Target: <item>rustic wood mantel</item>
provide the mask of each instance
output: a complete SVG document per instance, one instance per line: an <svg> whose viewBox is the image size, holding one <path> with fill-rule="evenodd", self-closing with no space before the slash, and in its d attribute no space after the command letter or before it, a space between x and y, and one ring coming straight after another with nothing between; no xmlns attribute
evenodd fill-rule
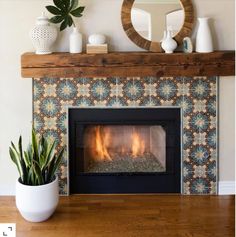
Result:
<svg viewBox="0 0 236 237"><path fill-rule="evenodd" d="M55 53L48 55L37 55L33 53L26 53L21 56L21 72L23 78L30 78L53 77L59 78L70 77L104 77L113 76L126 77L163 76L228 76L235 75L235 51L217 51L212 53L193 53L189 54L179 53L169 54L145 52L116 52L105 54L81 54L59 53Z"/></svg>

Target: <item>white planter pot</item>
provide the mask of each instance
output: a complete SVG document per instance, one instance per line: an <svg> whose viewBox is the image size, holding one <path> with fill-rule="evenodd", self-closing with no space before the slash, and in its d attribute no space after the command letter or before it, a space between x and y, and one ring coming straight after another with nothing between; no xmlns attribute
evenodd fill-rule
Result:
<svg viewBox="0 0 236 237"><path fill-rule="evenodd" d="M199 23L198 32L197 30L196 45L196 52L205 53L213 52L213 44L211 32L208 22L209 18L198 18Z"/></svg>
<svg viewBox="0 0 236 237"><path fill-rule="evenodd" d="M16 184L16 205L23 218L31 222L41 222L47 220L54 212L58 204L59 198L58 177L52 182L46 185L34 186L30 186L21 184L17 179Z"/></svg>

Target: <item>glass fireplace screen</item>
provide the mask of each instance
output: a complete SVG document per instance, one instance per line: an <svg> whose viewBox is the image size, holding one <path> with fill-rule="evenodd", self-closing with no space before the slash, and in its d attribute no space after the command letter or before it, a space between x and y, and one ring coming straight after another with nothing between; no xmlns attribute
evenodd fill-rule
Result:
<svg viewBox="0 0 236 237"><path fill-rule="evenodd" d="M144 173L151 172L166 172L166 133L162 126L146 125L122 125L124 126L116 125L93 125L85 127L83 142L83 173L124 173L140 172Z"/></svg>

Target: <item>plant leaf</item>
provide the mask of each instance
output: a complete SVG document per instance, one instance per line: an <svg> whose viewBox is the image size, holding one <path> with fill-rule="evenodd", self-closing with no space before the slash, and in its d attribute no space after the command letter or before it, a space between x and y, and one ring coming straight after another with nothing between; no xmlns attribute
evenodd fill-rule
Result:
<svg viewBox="0 0 236 237"><path fill-rule="evenodd" d="M64 16L57 16L59 15L52 17L49 21L52 23L57 24L63 21L65 18Z"/></svg>
<svg viewBox="0 0 236 237"><path fill-rule="evenodd" d="M68 21L66 17L65 19L62 23L60 27L60 31L62 31L67 27L68 23Z"/></svg>
<svg viewBox="0 0 236 237"><path fill-rule="evenodd" d="M81 17L82 15L83 10L84 12L85 7L78 7L78 8L70 12L73 16L77 17Z"/></svg>
<svg viewBox="0 0 236 237"><path fill-rule="evenodd" d="M71 27L73 23L73 20L71 16L68 16L68 26Z"/></svg>
<svg viewBox="0 0 236 237"><path fill-rule="evenodd" d="M19 153L20 155L20 159L23 160L23 156L22 145L22 137L20 136L18 144Z"/></svg>
<svg viewBox="0 0 236 237"><path fill-rule="evenodd" d="M54 141L51 145L48 150L48 152L46 156L46 162L44 166L47 167L45 166L49 166L48 165L52 160L54 156L54 151L56 146L56 142Z"/></svg>
<svg viewBox="0 0 236 237"><path fill-rule="evenodd" d="M23 158L27 168L30 166L30 163L28 154L25 150L24 152L24 154Z"/></svg>
<svg viewBox="0 0 236 237"><path fill-rule="evenodd" d="M17 169L22 180L22 174L23 174L21 165L20 164L19 158L17 158L17 155L14 150L10 147L9 149L9 153L12 161L14 162L17 167Z"/></svg>
<svg viewBox="0 0 236 237"><path fill-rule="evenodd" d="M70 0L65 0L61 1L63 2L67 12L69 12L70 2Z"/></svg>
<svg viewBox="0 0 236 237"><path fill-rule="evenodd" d="M52 181L55 174L58 169L62 159L64 152L64 148L62 148L57 157L56 155L53 160L52 160L50 164L48 173L48 177L47 181L50 182Z"/></svg>
<svg viewBox="0 0 236 237"><path fill-rule="evenodd" d="M41 185L45 182L44 181L41 171L40 167L37 161L34 162L33 170L34 168L34 172L38 181L38 184Z"/></svg>
<svg viewBox="0 0 236 237"><path fill-rule="evenodd" d="M61 9L63 8L63 5L61 0L53 0L54 5L58 8Z"/></svg>
<svg viewBox="0 0 236 237"><path fill-rule="evenodd" d="M36 136L35 130L33 128L32 130L32 143L34 155L33 158L34 159L37 161L39 161L38 146L38 142Z"/></svg>
<svg viewBox="0 0 236 237"><path fill-rule="evenodd" d="M61 10L54 6L48 5L50 6L46 6L46 9L51 13L54 15L61 15L62 14Z"/></svg>
<svg viewBox="0 0 236 237"><path fill-rule="evenodd" d="M78 6L79 1L77 0L71 0L71 4L70 11L74 9Z"/></svg>

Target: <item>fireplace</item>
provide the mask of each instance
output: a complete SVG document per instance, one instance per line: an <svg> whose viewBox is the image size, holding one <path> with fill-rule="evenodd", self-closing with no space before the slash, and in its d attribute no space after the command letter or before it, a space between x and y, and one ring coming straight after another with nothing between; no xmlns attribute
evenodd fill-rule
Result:
<svg viewBox="0 0 236 237"><path fill-rule="evenodd" d="M168 108L169 107L151 108L144 107L134 108L76 108L74 107L69 109L68 115L69 121L69 169L70 193L181 193L181 109L176 107Z"/></svg>

